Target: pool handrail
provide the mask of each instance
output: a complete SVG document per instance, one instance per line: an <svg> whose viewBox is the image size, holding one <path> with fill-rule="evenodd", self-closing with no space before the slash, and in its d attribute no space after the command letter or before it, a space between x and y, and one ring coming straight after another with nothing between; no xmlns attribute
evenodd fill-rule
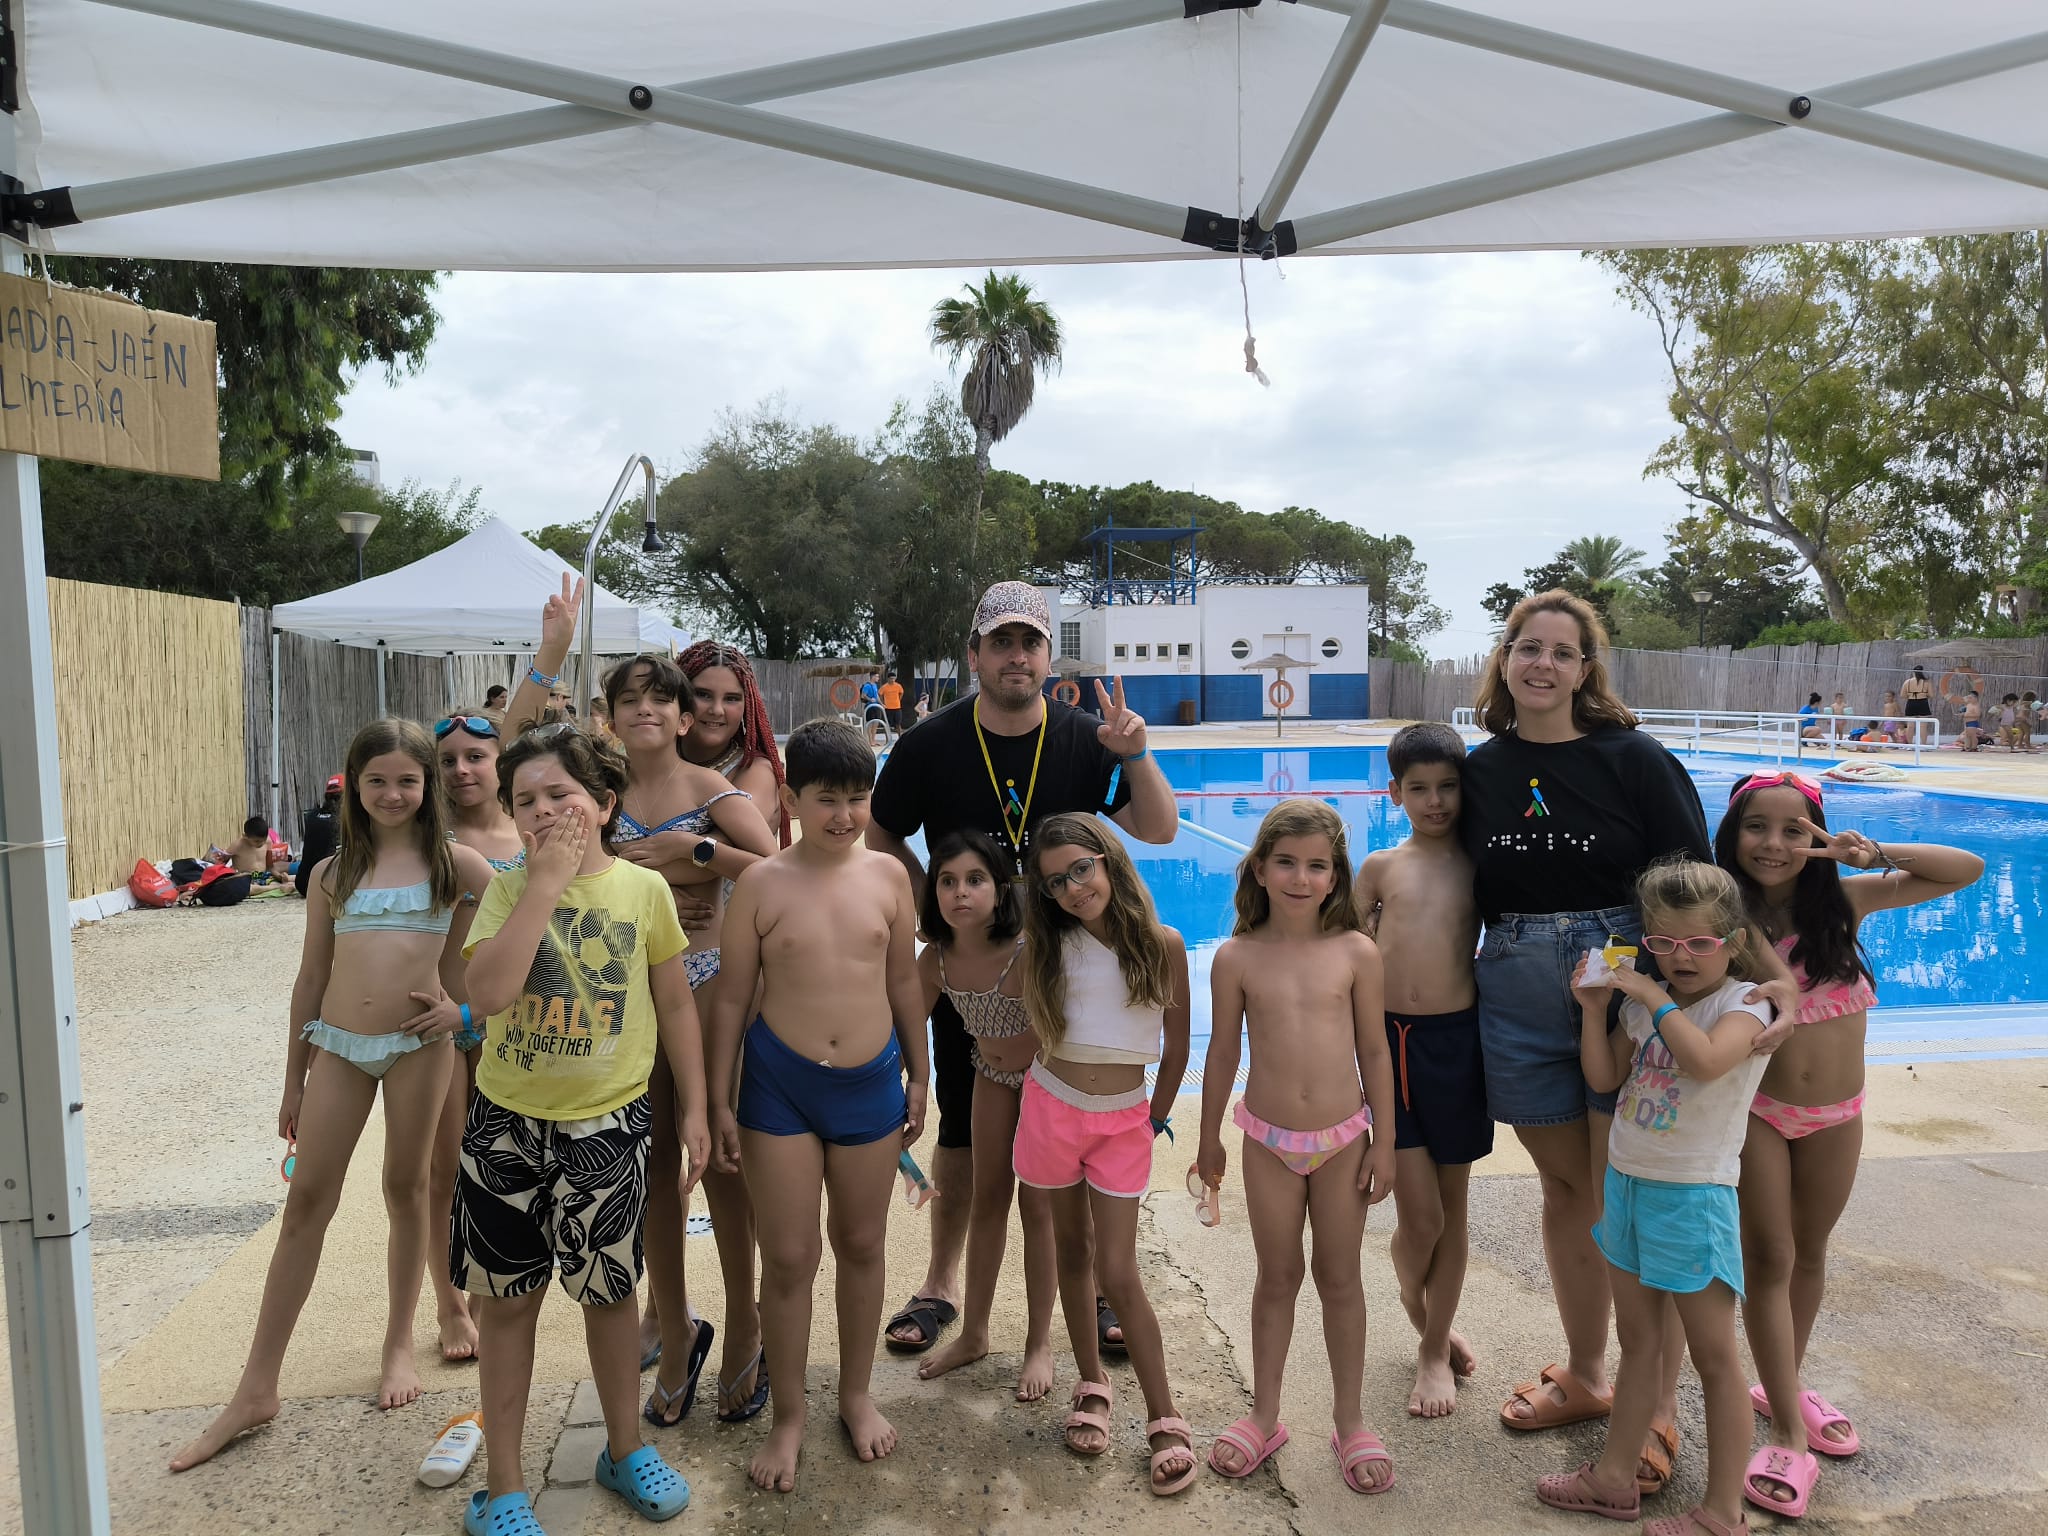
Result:
<svg viewBox="0 0 2048 1536"><path fill-rule="evenodd" d="M1899 722L1915 727L1912 741L1899 749L1910 752L1914 766L1922 766L1922 750L1939 750L1942 740L1940 720L1930 716L1819 716L1769 712L1640 709L1632 712L1662 740L1675 734L1683 737L1682 749L1697 757L1708 742L1747 735L1755 738L1755 754L1783 762L1788 755L1797 762L1807 745L1860 755L1860 744L1848 741L1846 729L1837 734L1836 729L1851 720L1866 722L1874 719L1888 726ZM1452 726L1469 733L1478 733L1476 709L1463 706L1452 713ZM1828 730L1824 737L1807 737L1801 733L1819 723Z"/></svg>

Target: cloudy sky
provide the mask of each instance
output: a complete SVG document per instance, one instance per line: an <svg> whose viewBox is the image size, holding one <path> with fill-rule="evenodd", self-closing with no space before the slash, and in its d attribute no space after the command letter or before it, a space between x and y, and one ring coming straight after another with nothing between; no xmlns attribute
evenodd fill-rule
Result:
<svg viewBox="0 0 2048 1536"><path fill-rule="evenodd" d="M1650 323L1623 308L1598 269L1573 253L1521 255L1320 258L1247 268L1253 326L1270 389L1243 373L1243 312L1235 265L1218 262L1039 268L1026 274L1066 326L1067 359L1021 427L995 450L998 465L1032 477L1102 485L1148 479L1271 511L1292 503L1413 539L1451 624L1429 642L1438 656L1481 649L1488 631L1479 596L1584 532L1617 534L1660 557L1664 531L1683 508L1674 490L1641 477L1643 461L1668 431L1661 358ZM646 451L665 472L683 468L721 410L780 395L794 414L869 436L898 397L920 398L947 370L924 342L924 318L967 274L926 272L725 275L454 275L439 292L443 323L423 371L395 386L365 375L349 398L341 427L349 444L378 452L386 481L481 486L485 507L520 527L593 516L627 456Z"/></svg>

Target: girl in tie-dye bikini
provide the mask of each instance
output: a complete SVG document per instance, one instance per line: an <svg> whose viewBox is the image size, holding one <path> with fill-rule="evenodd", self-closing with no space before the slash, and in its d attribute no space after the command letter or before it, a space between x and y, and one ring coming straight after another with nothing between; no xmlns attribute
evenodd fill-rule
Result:
<svg viewBox="0 0 2048 1536"><path fill-rule="evenodd" d="M1366 1321L1359 1257L1368 1205L1390 1194L1395 1179L1394 1078L1383 1014L1383 976L1377 947L1361 930L1343 821L1321 801L1295 798L1269 812L1239 869L1233 937L1217 951L1212 967L1213 1029L1204 1071L1202 1138L1196 1177L1213 1192L1221 1184L1225 1162L1221 1128L1240 1058L1240 1026L1250 1040L1253 1066L1233 1120L1242 1129L1245 1202L1258 1263L1254 1295L1254 1411L1223 1430L1212 1449L1210 1467L1227 1478L1247 1477L1286 1443L1290 1431L1278 1421L1283 1370L1301 1276L1304 1220L1314 1227L1313 1275L1321 1302L1334 1386L1332 1448L1342 1480L1357 1494L1378 1494L1394 1484L1393 1460L1363 1419L1361 1393Z"/></svg>
<svg viewBox="0 0 2048 1536"><path fill-rule="evenodd" d="M1855 831L1829 832L1819 784L1798 774L1769 771L1738 780L1715 838L1715 860L1737 877L1750 915L1790 964L1801 993L1795 1033L1773 1056L1754 1099L1741 1165L1740 1194L1744 1264L1748 1279L1744 1326L1762 1382L1750 1392L1757 1410L1772 1421L1768 1439L1746 1469L1745 1496L1759 1507L1787 1517L1804 1513L1819 1470L1814 1454L1852 1456L1861 1444L1852 1421L1801 1381L1804 1349L1819 1310L1828 1239L1853 1186L1861 1148L1867 1011L1878 1000L1856 935L1862 920L1873 912L1934 901L1973 883L1983 872L1983 860L1963 850L1939 845L1877 844ZM1882 871L1862 878L1842 879L1842 867ZM1794 1268L1817 1279L1794 1288Z"/></svg>

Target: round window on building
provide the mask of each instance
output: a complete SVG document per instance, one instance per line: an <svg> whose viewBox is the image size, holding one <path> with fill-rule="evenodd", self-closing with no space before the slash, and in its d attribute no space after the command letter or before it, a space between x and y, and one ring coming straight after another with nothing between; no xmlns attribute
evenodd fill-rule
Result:
<svg viewBox="0 0 2048 1536"><path fill-rule="evenodd" d="M1328 659L1333 659L1339 656L1342 650L1341 641L1335 637L1328 637L1321 642L1321 654Z"/></svg>
<svg viewBox="0 0 2048 1536"><path fill-rule="evenodd" d="M1250 656L1252 647L1247 639L1238 639L1233 641L1230 648L1232 656L1236 659L1241 661Z"/></svg>

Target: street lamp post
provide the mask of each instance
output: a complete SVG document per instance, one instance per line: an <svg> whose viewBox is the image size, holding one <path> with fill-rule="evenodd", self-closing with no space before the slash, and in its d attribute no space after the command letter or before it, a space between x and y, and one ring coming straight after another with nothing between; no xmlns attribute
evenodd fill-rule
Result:
<svg viewBox="0 0 2048 1536"><path fill-rule="evenodd" d="M356 554L357 582L364 580L363 553L367 541L381 520L380 514L357 510L341 510L334 513L336 523L351 540Z"/></svg>
<svg viewBox="0 0 2048 1536"><path fill-rule="evenodd" d="M1691 590L1690 595L1697 606L1698 616L1698 645L1703 648L1705 643L1705 622L1708 606L1712 599L1711 591L1701 588Z"/></svg>

